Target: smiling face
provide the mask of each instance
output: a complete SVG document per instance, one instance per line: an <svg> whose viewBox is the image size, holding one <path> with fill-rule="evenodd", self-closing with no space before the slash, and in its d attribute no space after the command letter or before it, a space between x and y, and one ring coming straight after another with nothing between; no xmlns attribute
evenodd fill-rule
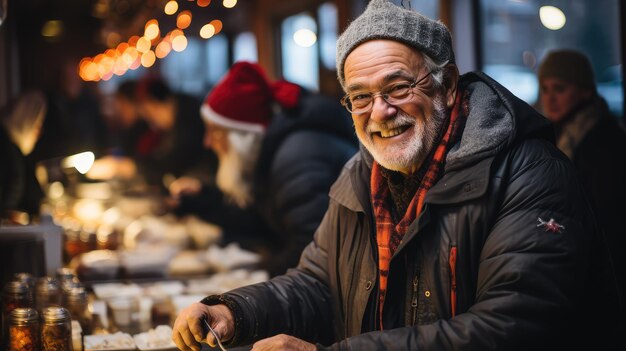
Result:
<svg viewBox="0 0 626 351"><path fill-rule="evenodd" d="M357 137L379 164L388 169L408 174L416 171L433 148L447 115L447 109L453 105L456 85L449 89L437 84L431 74L415 88L412 97L399 106L389 105L382 97L376 95L370 112L352 115ZM344 65L346 93L351 94L377 92L391 84L402 82L412 82L428 74L428 69L421 53L398 42L387 40L374 40L360 45L348 55Z"/></svg>

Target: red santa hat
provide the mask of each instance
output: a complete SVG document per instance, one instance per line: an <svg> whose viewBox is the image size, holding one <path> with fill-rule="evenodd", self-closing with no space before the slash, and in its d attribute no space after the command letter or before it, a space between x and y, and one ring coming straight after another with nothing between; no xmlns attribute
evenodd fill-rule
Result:
<svg viewBox="0 0 626 351"><path fill-rule="evenodd" d="M212 90L206 97L201 108L201 114L204 119L230 129L253 132L263 132L269 124L272 118L272 106L275 101L283 107L291 108L297 105L301 87L285 81L270 82L266 76L261 66L257 64L248 62L238 62L233 65L227 74Z"/></svg>

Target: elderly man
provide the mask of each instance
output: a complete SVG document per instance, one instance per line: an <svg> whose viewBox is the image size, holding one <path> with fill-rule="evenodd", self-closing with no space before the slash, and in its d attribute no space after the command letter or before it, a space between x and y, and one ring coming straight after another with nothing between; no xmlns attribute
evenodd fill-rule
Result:
<svg viewBox="0 0 626 351"><path fill-rule="evenodd" d="M350 113L363 148L349 163L331 190L331 204L311 244L304 250L297 268L266 283L241 288L222 295L208 297L184 310L175 321L173 339L182 350L195 350L205 335L202 319L208 322L222 341L234 345L254 343L253 350L510 350L564 349L570 344L585 345L585 339L593 334L599 344L606 341L606 334L596 334L595 323L604 324L605 320L588 317L609 294L591 302L586 293L603 286L589 282L594 228L580 185L568 160L547 140L552 133L548 121L487 76L476 72L459 78L448 30L441 24L384 0L372 0L365 12L350 25L337 42L338 77L347 94L343 101ZM210 332L205 339L212 345L216 340Z"/></svg>

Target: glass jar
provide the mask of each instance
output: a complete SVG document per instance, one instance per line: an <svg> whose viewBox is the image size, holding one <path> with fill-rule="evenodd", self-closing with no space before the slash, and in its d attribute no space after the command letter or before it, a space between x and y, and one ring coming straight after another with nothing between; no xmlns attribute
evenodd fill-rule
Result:
<svg viewBox="0 0 626 351"><path fill-rule="evenodd" d="M79 279L75 277L73 278L64 280L61 284L62 295L61 304L62 307L68 308L69 304L68 300L70 292L74 289L77 288L84 289L84 285L78 280Z"/></svg>
<svg viewBox="0 0 626 351"><path fill-rule="evenodd" d="M8 351L41 351L40 344L39 316L37 312L34 308L16 308L11 313L9 324L9 342Z"/></svg>
<svg viewBox="0 0 626 351"><path fill-rule="evenodd" d="M15 273L14 276L14 280L20 281L26 283L31 291L31 292L34 291L36 280L36 278L30 273L25 272L21 272L19 273Z"/></svg>
<svg viewBox="0 0 626 351"><path fill-rule="evenodd" d="M56 276L58 280L62 283L67 280L73 280L71 279L77 278L76 274L74 270L70 268L62 267L63 268L58 268L56 271Z"/></svg>
<svg viewBox="0 0 626 351"><path fill-rule="evenodd" d="M83 288L73 288L67 295L68 309L71 315L72 319L78 321L82 330L86 334L91 334L92 324L92 314L88 308L88 304L89 304L87 291Z"/></svg>
<svg viewBox="0 0 626 351"><path fill-rule="evenodd" d="M2 297L2 332L3 340L7 339L9 321L12 311L17 308L33 308L33 302L32 293L29 289L27 284L19 281L11 281L4 286Z"/></svg>
<svg viewBox="0 0 626 351"><path fill-rule="evenodd" d="M70 312L66 309L61 307L48 307L43 310L42 319L41 337L42 351L73 351L71 320Z"/></svg>
<svg viewBox="0 0 626 351"><path fill-rule="evenodd" d="M47 277L42 277L37 281L36 290L35 288L36 302L37 310L41 313L44 308L54 306L61 306L62 293L61 289L60 284L55 278Z"/></svg>

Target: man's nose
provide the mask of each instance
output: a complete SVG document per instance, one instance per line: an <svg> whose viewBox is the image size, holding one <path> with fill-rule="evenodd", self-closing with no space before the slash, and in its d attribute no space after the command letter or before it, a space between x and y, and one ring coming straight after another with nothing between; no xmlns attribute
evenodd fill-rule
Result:
<svg viewBox="0 0 626 351"><path fill-rule="evenodd" d="M397 107L388 103L381 94L373 96L372 107L370 118L371 119L377 122L383 122L391 118L396 115L397 111Z"/></svg>

